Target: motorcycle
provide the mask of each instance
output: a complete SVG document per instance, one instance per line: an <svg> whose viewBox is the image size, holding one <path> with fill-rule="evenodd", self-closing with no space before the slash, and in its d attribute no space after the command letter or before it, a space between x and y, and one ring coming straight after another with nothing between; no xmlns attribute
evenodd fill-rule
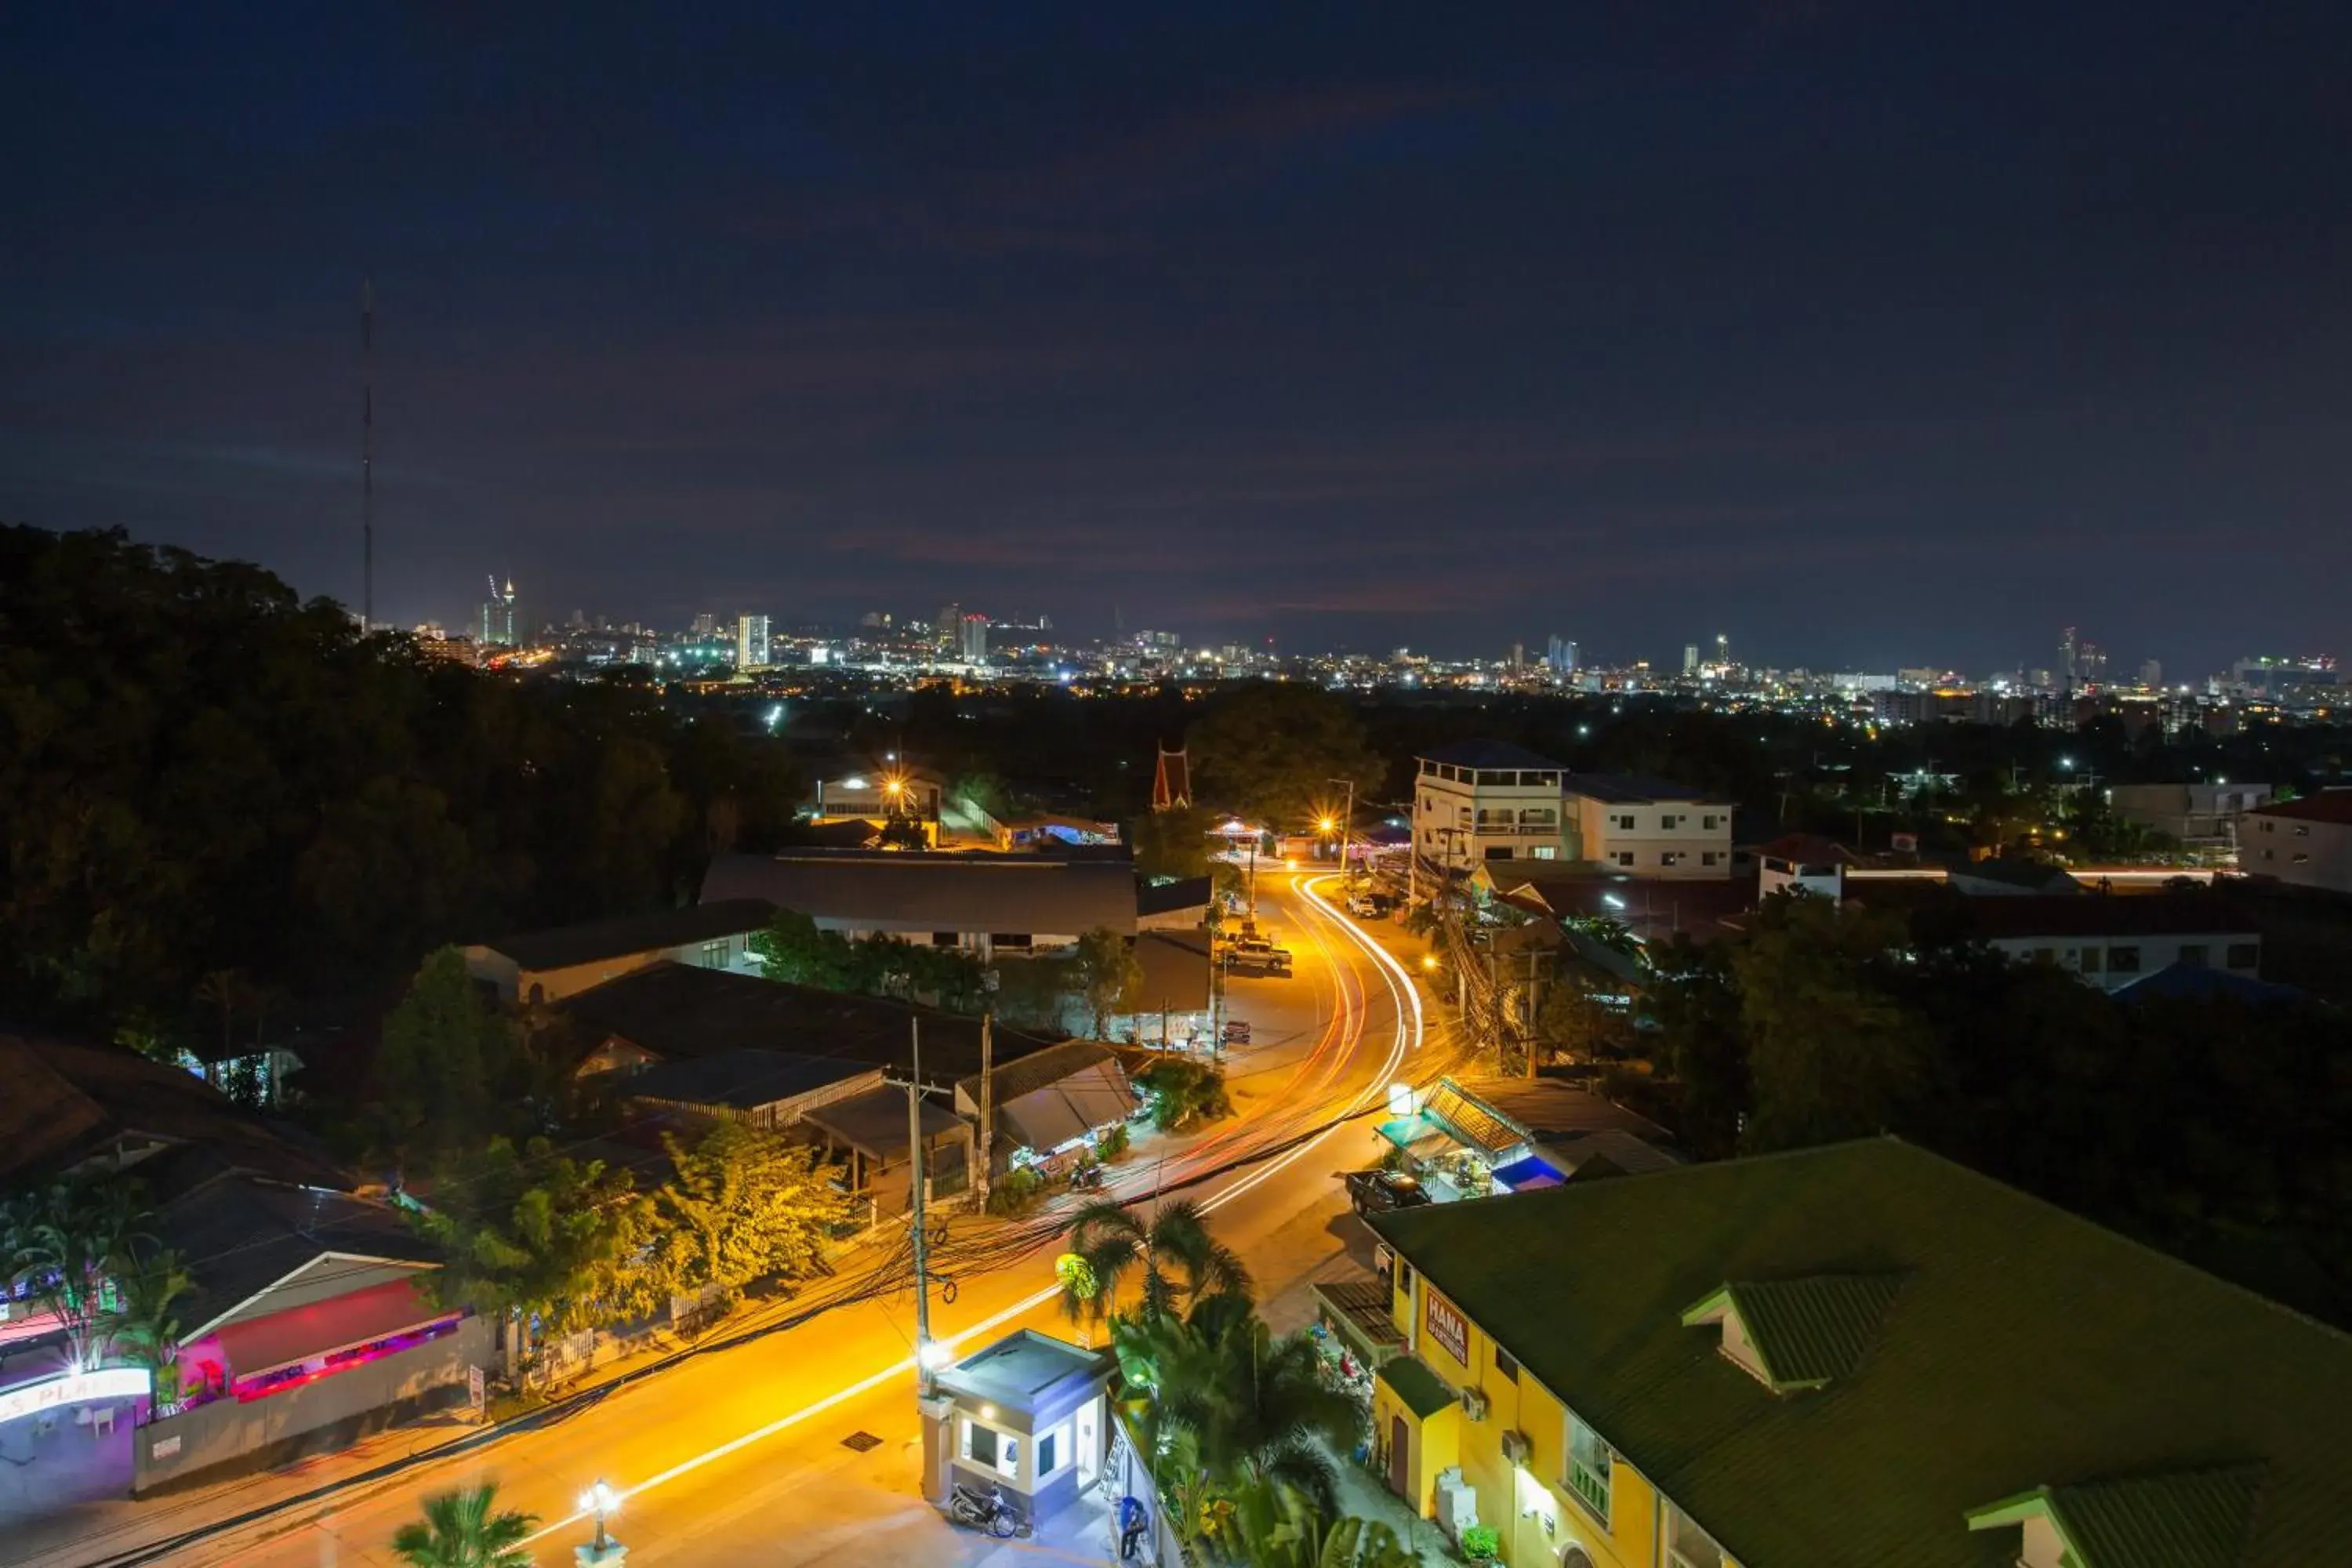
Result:
<svg viewBox="0 0 2352 1568"><path fill-rule="evenodd" d="M1030 1523L1004 1502L1000 1487L992 1486L985 1492L959 1481L954 1486L950 1505L950 1518L956 1522L1003 1540L1030 1534Z"/></svg>
<svg viewBox="0 0 2352 1568"><path fill-rule="evenodd" d="M1069 1179L1070 1189L1074 1192L1101 1191L1105 1184L1104 1167L1097 1163L1074 1167Z"/></svg>

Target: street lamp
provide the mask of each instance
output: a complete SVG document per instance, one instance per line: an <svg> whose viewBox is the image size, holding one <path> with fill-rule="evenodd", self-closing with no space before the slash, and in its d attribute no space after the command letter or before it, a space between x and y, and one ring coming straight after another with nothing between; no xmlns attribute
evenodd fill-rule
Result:
<svg viewBox="0 0 2352 1568"><path fill-rule="evenodd" d="M610 1562L617 1563L625 1550L613 1541L608 1531L608 1519L619 1511L623 1496L600 1478L579 1498L580 1511L593 1515L595 1524L595 1535L593 1544L584 1552L577 1554L583 1564L601 1564Z"/></svg>

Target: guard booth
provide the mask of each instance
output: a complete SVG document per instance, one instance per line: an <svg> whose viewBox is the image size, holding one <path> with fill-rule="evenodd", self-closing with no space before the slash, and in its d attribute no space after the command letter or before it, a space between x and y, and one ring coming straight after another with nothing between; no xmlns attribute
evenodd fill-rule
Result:
<svg viewBox="0 0 2352 1568"><path fill-rule="evenodd" d="M1095 1489L1102 1477L1108 1434L1108 1385L1116 1364L1113 1356L1024 1329L939 1372L935 1383L944 1408L940 1412L945 1497L957 1480L982 1490L998 1486L1010 1508L1038 1527Z"/></svg>

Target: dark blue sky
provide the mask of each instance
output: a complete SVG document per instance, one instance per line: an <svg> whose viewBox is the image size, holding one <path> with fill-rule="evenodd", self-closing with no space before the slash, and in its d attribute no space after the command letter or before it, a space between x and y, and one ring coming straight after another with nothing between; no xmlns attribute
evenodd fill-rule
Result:
<svg viewBox="0 0 2352 1568"><path fill-rule="evenodd" d="M379 611L401 621L464 616L485 573L513 574L532 607L680 621L700 609L808 618L964 605L1230 636L1484 651L1562 631L1595 655L1663 657L1720 629L1760 659L1825 666L2049 664L2061 623L2180 679L2251 650L2352 650L2352 5L2068 3L2010 6L1764 1L1737 5L1543 5L1517 8L1003 6L12 6L0 18L0 517L58 527L105 526L264 562L308 590L357 599L357 283L379 292Z"/></svg>

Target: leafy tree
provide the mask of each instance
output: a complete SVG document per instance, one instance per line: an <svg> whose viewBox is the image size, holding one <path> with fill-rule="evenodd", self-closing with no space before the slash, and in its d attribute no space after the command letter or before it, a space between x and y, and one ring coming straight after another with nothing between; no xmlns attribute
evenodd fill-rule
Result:
<svg viewBox="0 0 2352 1568"><path fill-rule="evenodd" d="M1212 832L1218 819L1205 808L1196 805L1144 813L1128 824L1126 834L1138 874L1151 882L1175 881L1212 874Z"/></svg>
<svg viewBox="0 0 2352 1568"><path fill-rule="evenodd" d="M1224 1518L1219 1532L1252 1568L1415 1568L1420 1560L1386 1523L1352 1517L1333 1517L1307 1491L1278 1480L1250 1478L1227 1489L1232 1510Z"/></svg>
<svg viewBox="0 0 2352 1568"><path fill-rule="evenodd" d="M796 910L778 910L765 927L751 936L749 947L761 961L762 973L768 979L832 990L849 989L855 960L849 942L838 933L821 930L810 916Z"/></svg>
<svg viewBox="0 0 2352 1568"><path fill-rule="evenodd" d="M463 952L453 946L429 953L405 996L386 1017L376 1059L374 1104L383 1142L397 1155L427 1155L474 1142L488 1131L496 1119L497 1094L516 1057L515 1030L487 991L468 973Z"/></svg>
<svg viewBox="0 0 2352 1568"><path fill-rule="evenodd" d="M1254 1315L1212 1336L1194 1334L1181 1352L1160 1366L1155 1401L1160 1424L1191 1433L1202 1469L1231 1486L1250 1480L1276 1481L1298 1489L1327 1513L1335 1510L1338 1478L1326 1450L1350 1451L1361 1437L1366 1415L1354 1396L1326 1376L1317 1343L1305 1332L1276 1337Z"/></svg>
<svg viewBox="0 0 2352 1568"><path fill-rule="evenodd" d="M1312 818L1331 792L1332 778L1355 778L1366 795L1387 773L1386 764L1370 748L1362 724L1346 700L1318 687L1290 682L1260 682L1219 698L1188 733L1187 743L1198 764L1203 793L1262 822L1296 824Z"/></svg>
<svg viewBox="0 0 2352 1568"><path fill-rule="evenodd" d="M751 1282L767 1278L803 1279L824 1269L828 1235L848 1219L848 1202L817 1148L790 1143L774 1131L730 1121L718 1123L690 1148L664 1135L676 1174L652 1195L658 1266L669 1291L685 1295L710 1286L730 1295Z"/></svg>
<svg viewBox="0 0 2352 1568"><path fill-rule="evenodd" d="M497 1510L495 1485L488 1483L428 1498L423 1505L423 1520L403 1525L392 1539L394 1554L413 1568L530 1568L531 1556L524 1545L539 1523L538 1516L520 1511Z"/></svg>
<svg viewBox="0 0 2352 1568"><path fill-rule="evenodd" d="M1887 986L1888 973L1909 944L1909 928L1898 918L1802 897L1779 896L1768 901L1731 956L1754 1094L1754 1115L1741 1146L1759 1152L1890 1131L1925 1087L1931 1050L1927 1021Z"/></svg>
<svg viewBox="0 0 2352 1568"><path fill-rule="evenodd" d="M5 1255L8 1282L59 1322L72 1365L89 1368L110 1329L109 1284L131 1271L134 1245L142 1240L150 1217L136 1183L112 1172L98 1171L60 1177L0 1203L0 1255Z"/></svg>
<svg viewBox="0 0 2352 1568"><path fill-rule="evenodd" d="M1145 1113L1155 1127L1167 1131L1179 1131L1195 1123L1219 1120L1233 1113L1233 1106L1222 1070L1212 1064L1167 1056L1135 1075L1135 1082L1145 1097Z"/></svg>
<svg viewBox="0 0 2352 1568"><path fill-rule="evenodd" d="M179 1354L183 1327L176 1305L194 1283L179 1252L162 1248L131 1259L116 1279L116 1306L105 1318L104 1330L113 1350L151 1373L152 1400L159 1407L177 1403L181 1391Z"/></svg>
<svg viewBox="0 0 2352 1568"><path fill-rule="evenodd" d="M1094 1038L1105 1038L1109 1017L1140 1012L1146 1000L1142 996L1143 971L1130 941L1117 931L1098 927L1081 934L1076 944L1075 971L1081 996L1090 1016Z"/></svg>
<svg viewBox="0 0 2352 1568"><path fill-rule="evenodd" d="M655 1283L641 1264L648 1229L648 1206L627 1172L558 1155L546 1139L533 1139L519 1152L511 1140L500 1136L478 1152L462 1153L445 1164L434 1182L435 1205L414 1215L418 1228L436 1244L446 1262L425 1282L439 1304L499 1316L536 1315L558 1336L624 1318L652 1304Z"/></svg>

